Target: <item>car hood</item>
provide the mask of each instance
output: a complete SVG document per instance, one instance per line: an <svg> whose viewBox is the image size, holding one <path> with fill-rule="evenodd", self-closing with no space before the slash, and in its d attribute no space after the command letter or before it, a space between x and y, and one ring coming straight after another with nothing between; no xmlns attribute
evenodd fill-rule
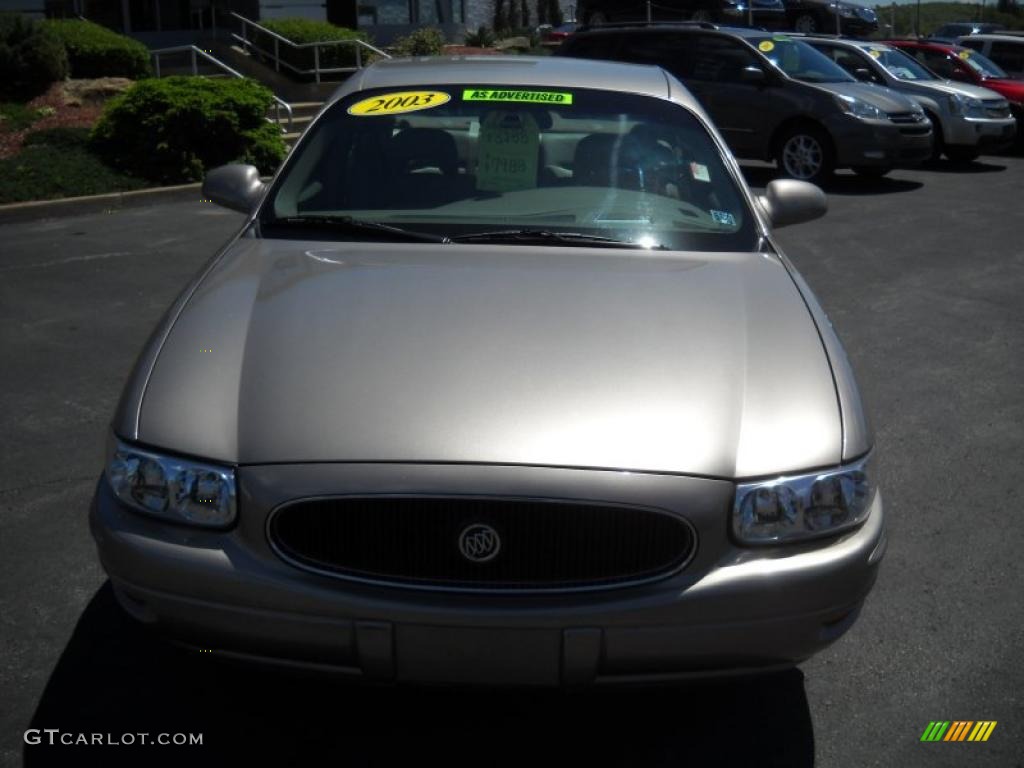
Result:
<svg viewBox="0 0 1024 768"><path fill-rule="evenodd" d="M908 85L914 87L922 92L939 92L951 95L959 95L984 100L992 100L1004 98L989 88L948 80L929 80L927 81L902 81Z"/></svg>
<svg viewBox="0 0 1024 768"><path fill-rule="evenodd" d="M917 105L904 95L887 87L857 82L840 82L836 83L813 83L813 85L833 93L858 98L878 108L887 113L895 113L912 111L918 109Z"/></svg>
<svg viewBox="0 0 1024 768"><path fill-rule="evenodd" d="M666 254L628 250L507 246L333 243L240 238L199 284L177 317L157 356L138 411L138 440L155 447L231 463L310 462L463 462L613 468L731 477L766 475L839 463L841 452L840 414L829 361L803 298L777 256L765 254Z"/></svg>
<svg viewBox="0 0 1024 768"><path fill-rule="evenodd" d="M1005 78L991 78L982 80L982 87L996 91L1011 100L1019 103L1024 102L1024 81Z"/></svg>

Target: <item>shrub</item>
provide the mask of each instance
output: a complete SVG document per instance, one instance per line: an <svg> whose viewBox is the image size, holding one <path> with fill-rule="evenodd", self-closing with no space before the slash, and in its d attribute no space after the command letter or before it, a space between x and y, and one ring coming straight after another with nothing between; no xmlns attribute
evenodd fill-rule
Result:
<svg viewBox="0 0 1024 768"><path fill-rule="evenodd" d="M495 42L495 37L492 31L485 25L481 25L478 29L476 33L467 33L465 39L465 44L468 46L486 48L492 47Z"/></svg>
<svg viewBox="0 0 1024 768"><path fill-rule="evenodd" d="M261 21L261 25L297 44L350 40L370 41L365 33L324 22L306 19L278 19ZM340 46L320 47L319 60L321 68L356 67L356 44ZM312 70L315 63L313 48L296 49L281 42L279 49L281 60L300 70ZM256 29L253 41L262 50L272 53L274 49L274 39ZM361 53L361 61L365 63L370 52L364 49ZM285 68L281 69L287 74L295 74Z"/></svg>
<svg viewBox="0 0 1024 768"><path fill-rule="evenodd" d="M100 25L85 20L52 20L43 23L63 41L67 51L72 78L93 78L115 76L138 79L151 75L150 56L148 50L142 43L114 32Z"/></svg>
<svg viewBox="0 0 1024 768"><path fill-rule="evenodd" d="M24 148L14 157L0 160L0 203L4 203L96 194L137 189L148 186L144 180L121 173L107 165L87 147L89 128L55 128L49 130L33 132L26 136Z"/></svg>
<svg viewBox="0 0 1024 768"><path fill-rule="evenodd" d="M28 101L46 91L52 83L67 77L68 69L67 55L61 41L45 26L16 13L0 13L0 100Z"/></svg>
<svg viewBox="0 0 1024 768"><path fill-rule="evenodd" d="M87 148L89 143L91 129L86 127L77 127L59 126L30 132L24 137L23 147L45 145L52 147L69 149L80 148Z"/></svg>
<svg viewBox="0 0 1024 768"><path fill-rule="evenodd" d="M265 116L273 100L272 92L255 81L240 79L215 80L191 77L170 77L165 79L142 81L108 103L92 134L92 146L114 166L133 174L164 183L178 183L201 180L206 169L232 162L254 163L264 174L273 171L285 154L285 145L278 126L266 121Z"/></svg>
<svg viewBox="0 0 1024 768"><path fill-rule="evenodd" d="M446 42L444 35L439 29L432 27L424 27L414 31L407 36L396 39L392 47L399 56L421 56L440 55Z"/></svg>

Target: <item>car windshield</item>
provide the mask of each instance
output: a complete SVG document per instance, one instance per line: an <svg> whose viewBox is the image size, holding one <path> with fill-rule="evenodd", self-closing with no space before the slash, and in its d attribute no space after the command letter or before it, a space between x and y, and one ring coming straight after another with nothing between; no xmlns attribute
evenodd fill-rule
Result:
<svg viewBox="0 0 1024 768"><path fill-rule="evenodd" d="M968 48L961 48L956 51L956 55L968 65L973 70L983 78L991 78L1002 79L1008 77L1007 73L989 59L982 55Z"/></svg>
<svg viewBox="0 0 1024 768"><path fill-rule="evenodd" d="M892 75L900 80L913 81L920 81L937 80L936 76L911 57L900 51L891 48L880 46L873 46L867 49L867 53Z"/></svg>
<svg viewBox="0 0 1024 768"><path fill-rule="evenodd" d="M829 58L804 42L792 39L784 35L749 38L750 42L777 67L789 76L802 81L815 83L830 82L854 82L853 78Z"/></svg>
<svg viewBox="0 0 1024 768"><path fill-rule="evenodd" d="M708 131L692 112L666 100L626 93L563 87L513 87L471 82L463 85L419 86L361 91L334 104L316 123L292 153L260 210L261 234L265 237L323 237L325 230L332 239L467 241L556 246L635 247L717 251L753 250L758 244L755 223L744 195Z"/></svg>

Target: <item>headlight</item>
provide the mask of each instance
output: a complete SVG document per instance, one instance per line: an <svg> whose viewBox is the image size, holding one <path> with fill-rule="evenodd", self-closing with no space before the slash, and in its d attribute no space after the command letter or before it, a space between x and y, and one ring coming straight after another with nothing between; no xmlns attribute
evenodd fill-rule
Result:
<svg viewBox="0 0 1024 768"><path fill-rule="evenodd" d="M782 543L831 535L859 525L867 518L876 487L869 473L869 456L839 469L737 485L732 516L732 531L739 542L749 544Z"/></svg>
<svg viewBox="0 0 1024 768"><path fill-rule="evenodd" d="M856 117L864 119L885 119L886 115L883 111L872 105L860 99L854 97L843 95L836 95L836 102L842 110Z"/></svg>
<svg viewBox="0 0 1024 768"><path fill-rule="evenodd" d="M214 528L223 528L234 522L236 515L235 477L233 469L160 454L135 447L114 438L111 442L105 474L112 489L121 500L138 511L174 522Z"/></svg>
<svg viewBox="0 0 1024 768"><path fill-rule="evenodd" d="M960 94L954 94L952 97L954 108L953 113L967 117L976 118L986 118L985 106L982 100Z"/></svg>

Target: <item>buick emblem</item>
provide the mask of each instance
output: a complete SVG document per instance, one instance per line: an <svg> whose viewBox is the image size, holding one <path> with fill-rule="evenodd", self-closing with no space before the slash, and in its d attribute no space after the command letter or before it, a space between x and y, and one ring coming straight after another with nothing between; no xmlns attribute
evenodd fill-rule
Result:
<svg viewBox="0 0 1024 768"><path fill-rule="evenodd" d="M499 554L501 547L501 538L495 529L488 525L482 524L472 524L463 529L459 537L458 543L461 554L469 561L479 563L487 562L493 559Z"/></svg>

